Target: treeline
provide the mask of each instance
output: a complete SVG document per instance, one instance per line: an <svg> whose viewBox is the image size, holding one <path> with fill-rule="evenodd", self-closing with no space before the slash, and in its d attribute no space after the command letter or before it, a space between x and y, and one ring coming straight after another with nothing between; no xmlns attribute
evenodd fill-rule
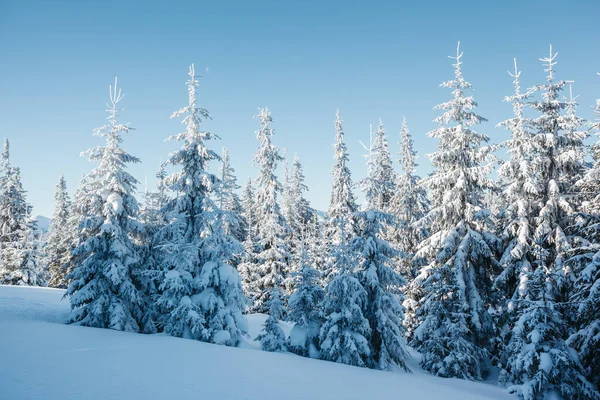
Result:
<svg viewBox="0 0 600 400"><path fill-rule="evenodd" d="M111 92L108 123L93 132L107 141L86 154L98 166L83 178L71 201L63 177L57 187L51 231L41 247L17 169L9 163L8 142L2 155L2 191L0 195L0 281L7 284L46 285L65 288L72 308L68 323L135 332L166 334L236 347L247 331L244 313L260 312L269 316L258 339L266 351L289 351L309 357L377 369L406 368L407 343L422 354L421 367L438 376L477 380L485 378L493 366L500 369L499 383L525 399L541 399L553 392L569 399L599 399L600 366L600 147L584 144L591 133L600 131L600 122L589 122L580 117L568 82L556 78L556 53L542 59L547 80L524 91L515 60L514 93L504 99L513 105L513 116L498 125L508 130L505 142L494 145L476 126L486 119L476 113L477 104L462 73L462 54L458 48L454 61L454 77L440 86L449 89L449 100L435 107L437 128L427 134L438 141L437 151L429 155L434 171L424 179L416 175L416 155L407 122L403 120L397 171L382 122L370 142L367 178L353 182L340 114L336 114L333 177L328 214L322 219L305 198L306 186L301 161L295 156L291 168L273 141L272 117L267 109L259 109L255 162L260 174L240 188L226 150L220 156L208 145L217 136L201 129L209 112L197 105L197 82L192 65L187 83L189 102L171 116L182 120L184 131L168 138L181 144L157 173L157 189L136 200L137 180L127 172L127 165L141 161L121 148L123 137L133 128L118 121L121 96L116 80ZM282 318L296 324L288 338L278 324ZM365 202L359 207L354 192L357 185L365 192ZM507 150L506 160L496 160L494 153L501 147ZM285 165L282 179L275 174L279 164ZM209 172L214 163L220 163L219 174ZM600 119L600 99L595 109Z"/></svg>

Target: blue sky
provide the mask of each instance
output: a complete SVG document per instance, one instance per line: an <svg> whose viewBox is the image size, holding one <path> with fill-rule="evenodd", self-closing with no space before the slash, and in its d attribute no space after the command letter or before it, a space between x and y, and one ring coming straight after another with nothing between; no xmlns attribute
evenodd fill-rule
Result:
<svg viewBox="0 0 600 400"><path fill-rule="evenodd" d="M574 91L579 96L581 116L591 118L591 106L600 95L600 54L598 50L600 2L594 1L264 1L204 1L153 2L76 0L58 1L0 0L0 136L11 140L13 164L21 166L24 184L35 214L52 215L54 188L61 173L65 175L71 192L82 174L95 166L79 156L80 152L102 143L90 133L104 122L108 87L116 75L125 93L123 119L136 128L125 140L124 147L144 162L130 169L143 185L145 178L153 185L155 170L175 147L163 139L181 130L179 122L168 119L172 112L185 104L188 65L194 63L202 75L199 101L214 117L205 126L223 138L210 144L216 151L227 146L241 183L257 173L251 162L257 145L254 135L258 125L253 118L259 106L269 106L274 119L275 145L286 148L291 158L297 152L304 165L312 205L325 211L328 204L334 133L333 123L336 107L342 111L354 178L359 180L366 172L359 140L368 141L369 126L382 118L395 154L403 114L407 117L420 157L420 174L430 171L425 154L435 150L436 142L425 134L435 127L433 107L451 96L439 83L452 77L451 55L460 39L464 57L464 73L475 89L473 94L480 105L478 112L491 121L479 127L496 142L506 139L506 132L493 126L511 115L511 107L501 100L512 91L512 82L506 71L512 68L513 58L518 58L524 88L544 81L545 73L538 59L547 55L550 43L558 53L557 78L575 80Z"/></svg>

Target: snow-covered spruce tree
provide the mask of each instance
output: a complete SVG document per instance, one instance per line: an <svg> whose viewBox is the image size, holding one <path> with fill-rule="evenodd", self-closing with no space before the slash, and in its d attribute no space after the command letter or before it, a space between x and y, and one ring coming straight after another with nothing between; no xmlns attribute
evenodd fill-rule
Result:
<svg viewBox="0 0 600 400"><path fill-rule="evenodd" d="M71 204L71 211L69 214L67 228L68 242L71 249L67 257L67 263L65 267L67 283L70 283L70 276L74 269L80 266L86 258L86 254L79 252L75 252L79 245L85 242L91 233L89 230L83 229L83 224L89 216L102 214L103 202L102 197L94 195L98 192L99 181L95 180L91 174L83 175L73 195L73 200Z"/></svg>
<svg viewBox="0 0 600 400"><path fill-rule="evenodd" d="M542 400L552 393L558 393L565 398L574 399L600 399L600 395L594 386L585 377L578 359L562 338L564 327L563 319L554 302L554 293L556 289L552 272L540 261L534 271L528 274L527 285L528 294L521 302L522 311L512 331L511 339L506 350L509 355L507 366L500 375L500 383L509 385L507 390L525 400Z"/></svg>
<svg viewBox="0 0 600 400"><path fill-rule="evenodd" d="M39 235L36 222L30 218L32 208L26 200L26 192L23 188L19 168L10 165L8 140L5 140L1 163L2 169L2 182L3 186L0 192L0 284L39 286L47 286L47 275L40 260L39 243Z"/></svg>
<svg viewBox="0 0 600 400"><path fill-rule="evenodd" d="M333 178L332 183L332 189L326 224L325 237L328 242L334 246L342 241L346 241L355 234L354 221L354 215L358 209L355 196L353 192L353 184L351 176L351 172L347 164L349 161L349 156L346 145L344 141L345 136L342 125L342 120L338 109L336 112L335 127L336 132L334 148L334 158L335 162L331 173ZM341 238L340 223L342 219L346 221L346 238Z"/></svg>
<svg viewBox="0 0 600 400"><path fill-rule="evenodd" d="M256 183L256 240L256 252L247 256L252 263L246 266L245 283L246 294L252 300L251 312L268 312L266 301L276 281L284 282L287 277L290 254L286 239L288 235L289 229L280 209L277 198L281 191L281 186L275 174L277 163L282 160L277 147L271 143L273 131L270 125L273 120L267 108L259 109L259 113L256 117L262 127L255 133L260 144L254 161L260 170Z"/></svg>
<svg viewBox="0 0 600 400"><path fill-rule="evenodd" d="M255 267L258 253L257 238L256 203L254 190L251 178L248 178L243 190L241 199L243 211L242 216L247 227L246 237L243 243L244 253L241 262L238 267L242 280L243 287L246 295L249 299L255 298L259 295L257 286L253 284L259 277Z"/></svg>
<svg viewBox="0 0 600 400"><path fill-rule="evenodd" d="M398 288L407 282L394 269L392 265L397 252L386 240L382 238L385 226L390 224L393 218L382 212L374 210L359 213L359 222L362 233L350 242L350 248L357 253L358 265L358 277L367 294L367 300L364 307L364 315L369 322L371 333L369 341L371 351L371 355L367 365L373 368L386 369L392 364L408 370L404 360L408 357L406 350L405 337L405 329L403 325L404 309L401 303L404 297L399 294Z"/></svg>
<svg viewBox="0 0 600 400"><path fill-rule="evenodd" d="M27 215L25 219L25 224L20 226L13 232L15 241L8 243L4 253L7 259L7 263L6 275L2 276L5 284L25 286L46 286L48 278L47 272L41 264L39 250L39 233L37 229L37 222Z"/></svg>
<svg viewBox="0 0 600 400"><path fill-rule="evenodd" d="M227 212L233 221L225 221L225 233L234 237L237 241L242 242L245 240L247 233L246 221L242 214L243 212L242 203L236 191L241 188L237 183L237 179L234 168L231 165L229 154L227 149L223 147L221 158L221 168L219 174L221 181L220 195L219 199L214 199L219 202L219 206L222 210Z"/></svg>
<svg viewBox="0 0 600 400"><path fill-rule="evenodd" d="M110 86L110 101L107 105L108 123L94 130L94 135L105 137L106 144L85 152L91 161L99 161L99 166L89 175L96 187L92 195L102 202L102 208L86 216L81 225L82 229L87 237L74 252L83 259L67 278L71 280L65 296L70 297L71 311L67 322L79 325L135 332L140 330L139 323L141 316L143 303L135 281L140 269L140 256L132 238L143 233L143 227L136 219L138 212L138 205L134 195L137 183L136 179L125 170L128 163L139 163L139 159L122 150L123 135L133 129L127 124L123 124L118 121L119 110L118 106L123 97L115 78L115 84Z"/></svg>
<svg viewBox="0 0 600 400"><path fill-rule="evenodd" d="M416 173L416 153L413 148L413 141L405 118L403 118L399 157L399 163L403 173L397 174L396 189L390 203L389 212L397 220L390 227L388 236L392 244L407 256L399 260L398 272L410 278L414 277L414 273L411 260L418 245L428 234L428 229L415 223L422 219L429 209L429 202L425 188L419 184L420 178Z"/></svg>
<svg viewBox="0 0 600 400"><path fill-rule="evenodd" d="M290 212L287 221L293 236L298 243L305 236L309 223L313 220L314 211L310 206L309 202L304 196L304 192L308 191L308 187L304 184L305 178L303 172L303 168L298 156L295 154L293 161L289 182L290 202Z"/></svg>
<svg viewBox="0 0 600 400"><path fill-rule="evenodd" d="M279 321L283 315L283 305L281 299L281 293L280 284L277 280L269 291L269 299L265 302L269 309L269 314L260 333L256 338L260 343L263 350L271 352L283 352L287 350L286 337L282 329L279 325Z"/></svg>
<svg viewBox="0 0 600 400"><path fill-rule="evenodd" d="M165 213L163 213L163 209L168 203L170 199L165 182L167 176L165 163L161 163L155 177L156 177L156 190L150 191L146 189L143 195L143 201L140 205L139 219L142 221L147 231L148 236L152 236L162 227L168 222Z"/></svg>
<svg viewBox="0 0 600 400"><path fill-rule="evenodd" d="M432 235L420 244L416 257L423 257L429 261L412 283L412 290L422 290L424 294L416 314L418 325L410 343L423 354L421 366L435 375L475 380L483 378L489 363L488 347L495 330L489 312L492 278L496 269L495 248L497 242L489 223L489 212L481 207L483 190L493 184L486 178L491 169L490 161L492 148L486 145L488 137L472 129L484 119L472 111L478 104L465 92L472 87L462 76L462 54L458 47L454 65L455 79L442 83L442 87L452 89L453 99L434 107L444 113L435 119L439 127L427 134L439 140L437 151L429 156L435 170L423 183L431 192L432 208L421 222L430 226Z"/></svg>
<svg viewBox="0 0 600 400"><path fill-rule="evenodd" d="M66 278L71 252L73 249L69 232L69 218L72 204L68 193L64 176L61 176L57 185L54 197L55 202L54 209L48 236L44 249L45 257L47 261L50 278L48 284L50 287L65 288L69 285Z"/></svg>
<svg viewBox="0 0 600 400"><path fill-rule="evenodd" d="M389 212L390 203L396 189L395 185L396 175L394 171L388 144L386 133L383 127L383 123L380 119L370 151L369 164L369 173L367 178L363 180L363 187L367 197L365 209L376 210L384 212Z"/></svg>
<svg viewBox="0 0 600 400"><path fill-rule="evenodd" d="M533 138L532 163L536 179L539 202L535 220L534 232L529 251L532 255L531 270L524 273L519 282L520 299L516 302L517 322L512 330L509 344L506 349L507 358L500 376L500 382L508 386L510 391L525 399L541 399L551 392L557 392L568 398L599 398L592 385L585 378L578 358L564 341L566 335L564 318L559 298L563 297L563 289L571 279L565 260L574 238L567 235L566 226L567 220L573 209L566 194L567 187L560 177L578 169L579 150L573 151L577 140L563 130L570 125L565 124L564 110L569 106L558 97L567 83L554 80L555 55L550 47L550 56L540 60L546 63L548 75L546 84L533 87L535 92L542 92L541 99L528 104L541 115L531 121Z"/></svg>
<svg viewBox="0 0 600 400"><path fill-rule="evenodd" d="M243 189L241 201L242 209L242 217L244 218L245 222L244 222L247 227L247 233L246 240L250 236L254 236L256 233L256 213L255 206L256 208L255 193L251 178L248 178L247 182Z"/></svg>
<svg viewBox="0 0 600 400"><path fill-rule="evenodd" d="M215 152L207 148L206 141L216 138L215 134L200 129L203 119L210 118L208 111L197 106L196 90L198 84L193 65L189 68L188 93L188 104L172 114L172 118L183 117L184 131L168 138L182 143L180 149L171 154L168 163L179 170L165 179L165 184L170 191L178 194L163 207L170 223L156 233L156 240L160 243L162 274L159 287L160 295L157 302L165 332L171 335L233 346L237 346L241 334L246 330L245 321L241 315L241 304L239 288L240 279L236 271L229 263L233 254L239 247L237 241L225 233L222 225L225 214L211 198L220 198L220 179L209 171L209 162L221 159Z"/></svg>
<svg viewBox="0 0 600 400"><path fill-rule="evenodd" d="M324 297L324 289L319 285L320 277L319 272L314 268L309 254L308 247L311 244L305 239L301 246L299 259L299 268L294 274L294 293L290 296L288 304L288 321L295 323L290 334L288 348L293 352L300 355L315 358L319 358L319 335L322 323L322 315L320 311L320 305Z"/></svg>
<svg viewBox="0 0 600 400"><path fill-rule="evenodd" d="M371 329L368 321L362 313L367 304L367 292L355 275L356 261L346 241L346 221L343 213L338 220L341 241L335 245L332 255L336 274L326 287L326 293L322 306L324 321L320 334L321 359L355 366L366 367L371 359L371 349L369 343L371 335Z"/></svg>
<svg viewBox="0 0 600 400"><path fill-rule="evenodd" d="M576 223L571 229L581 237L566 263L572 269L576 279L573 286L571 301L574 302L570 308L575 330L567 340L567 344L577 351L584 373L588 380L598 387L600 383L600 247L600 217L594 213L588 213L585 209L576 216Z"/></svg>
<svg viewBox="0 0 600 400"><path fill-rule="evenodd" d="M239 274L233 265L234 257L240 254L243 250L239 242L232 236L226 233L224 228L225 224L229 224L238 214L232 215L227 211L217 211L209 214L208 232L203 237L203 264L197 284L201 290L197 295L191 298L192 302L199 305L206 326L202 333L202 340L213 343L236 346L248 329L246 320L242 313L246 305L246 299L243 292L241 278Z"/></svg>
<svg viewBox="0 0 600 400"><path fill-rule="evenodd" d="M576 279L573 285L572 295L571 299L573 303L570 310L576 331L569 337L567 344L576 350L586 376L596 387L600 386L600 236L600 144L596 143L593 147L593 164L586 172L583 178L576 184L584 194L581 198L585 199L580 211L573 216L573 221L567 233L577 235L579 240L574 243L572 252L566 264L571 268ZM595 122L590 123L590 127L600 134L600 99L597 105L594 112L599 119Z"/></svg>
<svg viewBox="0 0 600 400"><path fill-rule="evenodd" d="M499 214L504 251L499 261L503 269L495 279L494 285L501 293L502 300L499 310L496 314L499 331L499 348L510 335L510 329L518 316L513 312L518 299L526 295L525 283L535 261L535 256L531 251L535 226L535 217L538 210L539 188L533 163L533 154L535 146L529 127L531 123L524 115L524 108L531 95L529 91L521 93L520 75L515 58L514 63L514 73L508 72L514 83L514 94L505 97L504 101L512 103L514 116L497 125L506 128L510 133L511 137L502 144L508 151L509 157L500 167L498 171L502 193L506 205ZM506 354L499 353L500 361L505 361Z"/></svg>
<svg viewBox="0 0 600 400"><path fill-rule="evenodd" d="M342 125L342 120L338 109L334 125L336 132L334 147L334 165L331 173L332 177L332 188L329 207L323 230L323 236L326 254L324 256L322 275L325 285L339 272L335 268L336 264L334 260L337 247L339 243L348 241L357 233L357 229L355 218L355 213L359 210L353 190L353 184L350 170L348 164L349 160L349 156L346 145L344 140L345 136ZM345 229L344 231L345 237L341 236L342 232L340 228L342 219L344 221Z"/></svg>
<svg viewBox="0 0 600 400"><path fill-rule="evenodd" d="M169 201L165 180L167 176L164 163L161 163L156 176L156 190L150 191L146 188L142 197L143 201L140 207L139 218L144 227L144 234L138 244L142 258L143 270L139 278L140 288L143 294L143 301L142 332L150 334L158 332L161 327L159 322L160 318L160 313L156 304L156 299L159 293L160 263L162 255L161 246L157 233L168 224L168 213L164 212L164 208Z"/></svg>

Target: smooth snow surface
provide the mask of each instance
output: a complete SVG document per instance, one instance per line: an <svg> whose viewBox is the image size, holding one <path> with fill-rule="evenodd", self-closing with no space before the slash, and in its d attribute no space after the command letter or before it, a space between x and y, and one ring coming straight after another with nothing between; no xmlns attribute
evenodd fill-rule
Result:
<svg viewBox="0 0 600 400"><path fill-rule="evenodd" d="M83 327L64 325L69 310L68 301L61 300L64 290L41 288L0 286L0 399L15 400L59 400L82 399L90 400L229 399L293 400L302 399L373 399L462 400L507 399L511 398L504 389L488 384L433 377L418 369L414 359L409 366L415 373L375 371L304 358L290 354L269 353L257 350L257 344L247 341L239 348L232 348L162 335L146 335ZM257 336L266 315L249 315L249 335ZM289 334L292 325L281 323L285 333Z"/></svg>

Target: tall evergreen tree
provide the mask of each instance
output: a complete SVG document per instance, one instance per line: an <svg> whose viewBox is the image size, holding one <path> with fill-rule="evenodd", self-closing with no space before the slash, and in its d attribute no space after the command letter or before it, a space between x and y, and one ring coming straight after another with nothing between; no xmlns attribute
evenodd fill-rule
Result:
<svg viewBox="0 0 600 400"><path fill-rule="evenodd" d="M71 238L69 232L69 220L72 204L68 193L64 176L61 175L54 197L55 202L53 215L46 244L44 250L50 276L48 285L52 287L65 288L69 285L66 278L67 273L67 269L71 255L72 247Z"/></svg>
<svg viewBox="0 0 600 400"><path fill-rule="evenodd" d="M278 148L272 144L272 136L274 132L271 126L272 119L269 110L265 108L259 110L258 118L261 128L255 133L260 144L254 161L261 171L257 179L256 206L256 250L254 254L247 256L253 258L252 264L247 266L246 281L246 292L252 301L251 312L268 312L267 299L276 281L284 282L287 277L290 254L286 241L289 228L281 212L277 199L281 192L282 187L275 174L277 163L282 161Z"/></svg>
<svg viewBox="0 0 600 400"><path fill-rule="evenodd" d="M539 208L538 200L540 192L533 163L533 154L535 147L534 136L530 129L531 121L524 116L524 109L531 97L530 90L522 94L520 79L521 74L514 59L514 73L509 72L514 84L514 94L505 97L504 101L512 103L514 116L497 125L506 128L510 133L510 138L503 143L510 157L500 166L498 173L505 205L499 215L501 226L501 236L504 242L504 251L499 261L504 270L496 277L494 285L502 294L503 301L497 314L500 346L510 337L510 330L518 316L514 312L517 300L526 294L525 283L535 261L535 257L532 251L536 212ZM500 362L505 362L506 354L499 352Z"/></svg>
<svg viewBox="0 0 600 400"><path fill-rule="evenodd" d="M347 164L349 160L349 156L345 142L344 143L345 135L342 125L342 120L338 109L336 112L335 127L336 132L334 148L334 158L335 162L331 173L333 178L332 189L325 233L325 239L335 247L336 244L344 240L348 240L351 236L355 234L354 221L354 215L358 209L355 196L353 192L353 185L351 176L351 172ZM343 219L348 226L346 230L346 238L341 238L340 221Z"/></svg>
<svg viewBox="0 0 600 400"><path fill-rule="evenodd" d="M395 185L396 189L390 203L389 213L396 218L396 222L392 225L388 236L393 244L407 256L399 260L400 265L399 272L412 278L413 273L411 265L415 250L420 242L428 235L428 227L420 226L416 223L423 218L429 209L429 202L425 188L420 185L420 178L416 173L416 153L413 148L413 141L405 118L403 118L399 157L399 163L401 167L402 173L398 174Z"/></svg>
<svg viewBox="0 0 600 400"><path fill-rule="evenodd" d="M490 305L491 279L498 264L494 256L497 240L491 232L488 211L482 208L483 190L493 184L486 178L491 169L490 159L492 148L486 144L489 140L487 136L474 131L472 127L486 120L472 111L477 105L474 99L465 92L472 88L462 75L462 54L458 47L454 67L454 79L443 83L442 87L452 89L453 99L434 107L444 113L435 119L439 127L427 134L439 140L437 151L429 156L435 170L423 183L431 192L432 208L423 220L431 227L432 235L421 243L417 256L430 260L412 284L420 287L424 294L416 316L419 322L412 339L412 345L423 354L421 367L439 376L481 380L488 366L488 348L494 329L488 309Z"/></svg>
<svg viewBox="0 0 600 400"><path fill-rule="evenodd" d="M575 304L570 308L574 315L574 324L576 331L569 337L567 344L577 351L586 376L596 387L600 386L600 219L600 143L596 143L593 147L593 164L578 184L588 200L584 202L581 211L574 216L571 228L571 233L576 234L580 239L573 247L573 251L567 263L576 278L574 284L572 300ZM595 122L590 123L590 127L600 134L600 99L597 105L594 112L599 119Z"/></svg>
<svg viewBox="0 0 600 400"><path fill-rule="evenodd" d="M207 110L197 106L196 89L199 85L192 65L189 70L189 79L186 84L188 89L188 104L172 114L172 118L183 117L184 131L168 138L182 143L180 149L171 154L168 163L180 169L164 180L168 189L177 195L163 208L169 219L169 224L157 232L157 239L161 244L163 257L160 261L163 270L159 288L161 294L157 302L162 315L161 321L165 331L170 335L235 346L246 329L245 320L241 315L242 299L240 280L237 272L230 264L233 253L239 248L238 242L223 231L224 213L211 198L220 198L221 180L209 171L209 163L221 158L206 146L206 141L216 138L214 133L200 130L202 121L210 117Z"/></svg>
<svg viewBox="0 0 600 400"><path fill-rule="evenodd" d="M125 170L128 163L138 163L139 159L122 150L123 135L132 130L129 124L123 124L118 121L119 110L118 106L123 97L115 78L115 84L110 86L110 101L108 105L108 123L94 130L94 134L105 138L106 144L86 152L91 161L99 161L99 166L89 175L95 188L91 195L100 206L86 216L81 225L86 238L74 252L84 260L71 273L67 278L71 280L65 296L70 297L71 311L68 322L79 325L135 332L139 331L138 323L141 317L142 299L135 282L140 269L140 256L132 238L142 233L142 225L137 221L138 205L134 195L137 183L136 179Z"/></svg>
<svg viewBox="0 0 600 400"><path fill-rule="evenodd" d="M534 232L529 247L532 261L530 270L524 271L519 282L519 299L516 303L517 322L513 328L506 352L508 356L500 377L500 382L509 386L509 390L526 399L537 399L545 397L550 391L557 391L569 398L595 398L593 387L585 378L579 362L564 340L566 334L563 311L559 305L562 290L570 279L568 271L564 268L567 254L571 249L572 239L565 230L569 215L574 211L567 194L569 185L560 178L580 168L581 137L565 130L569 126L563 112L570 106L559 98L566 85L565 81L556 81L554 77L556 60L551 46L549 57L541 59L545 64L548 75L546 83L533 88L533 92L541 92L541 99L529 102L530 107L541 114L532 120L532 167L534 172L538 201L536 205Z"/></svg>
<svg viewBox="0 0 600 400"><path fill-rule="evenodd" d="M324 258L321 265L322 278L325 285L339 272L336 268L337 263L335 259L339 243L347 242L359 232L355 218L358 207L354 193L351 172L348 165L349 156L345 142L345 135L339 110L337 110L334 126L336 131L334 147L334 165L332 171L332 188L329 207L323 230L324 248ZM344 226L344 233L341 229L342 221Z"/></svg>
<svg viewBox="0 0 600 400"><path fill-rule="evenodd" d="M367 294L367 299L364 309L364 314L368 321L371 329L371 335L369 339L371 354L368 366L379 369L386 369L391 365L396 365L408 371L405 361L408 356L404 337L405 329L403 323L404 309L401 303L402 297L397 289L407 283L392 267L392 261L397 253L382 236L385 225L391 223L392 218L387 214L372 209L359 214L361 233L351 241L350 247L358 256L358 277Z"/></svg>

